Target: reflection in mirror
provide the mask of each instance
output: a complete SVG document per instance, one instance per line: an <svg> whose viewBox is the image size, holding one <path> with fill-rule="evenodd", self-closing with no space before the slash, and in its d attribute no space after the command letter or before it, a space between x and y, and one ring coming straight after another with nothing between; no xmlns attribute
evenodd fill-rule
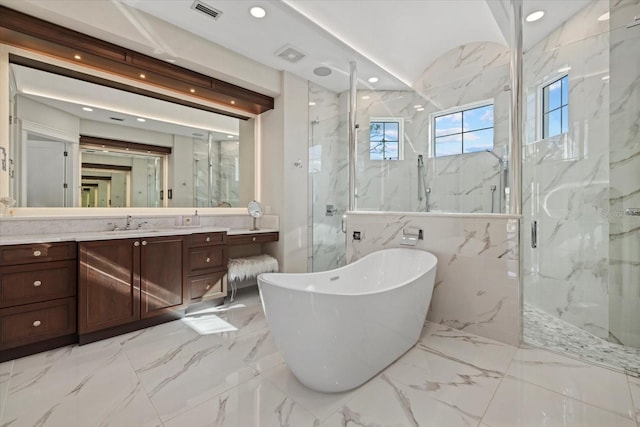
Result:
<svg viewBox="0 0 640 427"><path fill-rule="evenodd" d="M230 207L244 206L253 199L254 139L253 120L243 120L167 102L54 74L12 63L10 67L10 103L12 119L9 155L11 170L10 195L17 200L17 207ZM116 141L117 145L104 144L99 141ZM89 145L82 141L87 137L92 141Z"/></svg>

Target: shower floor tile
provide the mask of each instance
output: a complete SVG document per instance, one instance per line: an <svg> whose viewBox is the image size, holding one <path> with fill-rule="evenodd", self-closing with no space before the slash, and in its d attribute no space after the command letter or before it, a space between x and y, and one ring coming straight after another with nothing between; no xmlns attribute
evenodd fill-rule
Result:
<svg viewBox="0 0 640 427"><path fill-rule="evenodd" d="M528 304L524 304L523 321L523 341L527 344L553 351L574 356L586 361L597 364L638 377L640 373L640 350L606 341L569 323Z"/></svg>

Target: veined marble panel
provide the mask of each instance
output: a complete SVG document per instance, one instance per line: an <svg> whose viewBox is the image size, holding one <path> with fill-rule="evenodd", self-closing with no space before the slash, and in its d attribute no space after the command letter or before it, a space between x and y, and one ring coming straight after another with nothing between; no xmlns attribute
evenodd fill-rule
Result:
<svg viewBox="0 0 640 427"><path fill-rule="evenodd" d="M438 263L435 287L428 316L428 320L517 346L520 340L520 325L518 268L518 220L503 218L490 219L467 217L454 218L417 214L413 215L350 213L347 222L347 235L351 236L355 230L361 233L361 241L349 240L347 246L347 259L351 262L371 252L382 249L401 246L402 230L407 227L417 227L424 231L424 240L418 242L415 248L430 251L438 257Z"/></svg>
<svg viewBox="0 0 640 427"><path fill-rule="evenodd" d="M316 104L309 107L309 115L311 122L309 126L309 147L310 153L309 180L311 204L310 212L312 271L324 271L336 268L345 264L344 234L341 229L342 215L347 211L348 195L348 148L346 128L342 116L346 117L346 113L341 113L340 98L337 94L312 83L309 83L309 100ZM327 205L332 205L336 210L333 215L327 215Z"/></svg>

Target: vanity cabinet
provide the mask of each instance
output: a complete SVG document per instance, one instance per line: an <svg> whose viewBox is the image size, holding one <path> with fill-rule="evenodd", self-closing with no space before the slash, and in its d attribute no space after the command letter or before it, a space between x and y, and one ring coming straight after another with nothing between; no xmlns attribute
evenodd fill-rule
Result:
<svg viewBox="0 0 640 427"><path fill-rule="evenodd" d="M56 242L0 246L0 361L50 349L76 341L76 242Z"/></svg>
<svg viewBox="0 0 640 427"><path fill-rule="evenodd" d="M187 272L190 295L191 302L195 302L225 297L227 294L227 270L228 254L226 245L227 241L227 236L226 232L215 232L213 233L201 233L189 235L189 247L186 257Z"/></svg>
<svg viewBox="0 0 640 427"><path fill-rule="evenodd" d="M188 290L184 276L184 236L168 236L164 237L106 240L79 243L78 330L81 343L88 342L95 338L82 339L84 335L119 327L128 326L128 328L114 329L109 333L97 336L96 339L136 329L134 323L166 314L170 314L185 307L188 302ZM139 327L149 326L140 323Z"/></svg>

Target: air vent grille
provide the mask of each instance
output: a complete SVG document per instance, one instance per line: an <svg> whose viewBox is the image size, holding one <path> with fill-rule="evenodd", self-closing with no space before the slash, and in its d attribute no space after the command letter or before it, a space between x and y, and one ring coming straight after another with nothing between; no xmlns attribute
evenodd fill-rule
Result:
<svg viewBox="0 0 640 427"><path fill-rule="evenodd" d="M123 118L115 117L110 117L110 119L114 121L118 121L121 122L125 120Z"/></svg>
<svg viewBox="0 0 640 427"><path fill-rule="evenodd" d="M199 0L195 0L191 7L191 8L207 15L217 20L220 16L222 12L206 4Z"/></svg>

